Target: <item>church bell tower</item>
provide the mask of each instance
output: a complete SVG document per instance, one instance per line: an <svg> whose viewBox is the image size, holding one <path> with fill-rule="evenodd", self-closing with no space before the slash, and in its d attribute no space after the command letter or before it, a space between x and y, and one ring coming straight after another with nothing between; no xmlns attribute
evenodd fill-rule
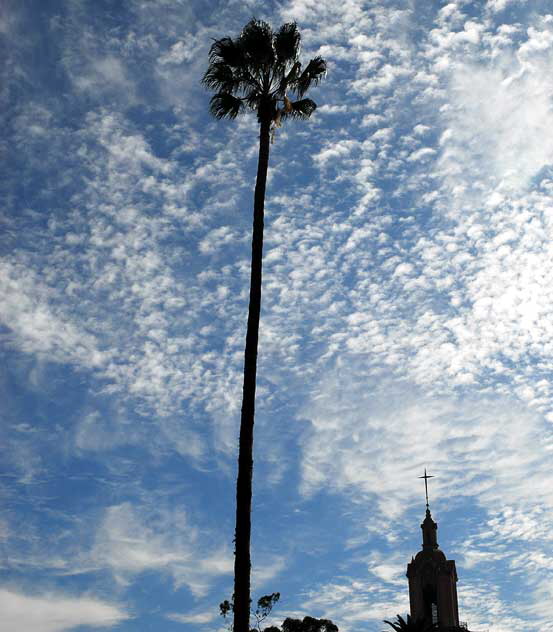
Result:
<svg viewBox="0 0 553 632"><path fill-rule="evenodd" d="M436 624L439 632L451 632L459 630L466 630L466 624L460 625L459 621L457 591L456 587L457 577L455 561L446 559L445 555L439 548L437 540L437 524L432 518L428 502L428 494L427 479L432 477L427 475L425 469L425 478L426 500L426 516L421 525L423 539L422 548L407 566L407 576L409 584L409 590L411 618L417 620L423 620L428 623Z"/></svg>

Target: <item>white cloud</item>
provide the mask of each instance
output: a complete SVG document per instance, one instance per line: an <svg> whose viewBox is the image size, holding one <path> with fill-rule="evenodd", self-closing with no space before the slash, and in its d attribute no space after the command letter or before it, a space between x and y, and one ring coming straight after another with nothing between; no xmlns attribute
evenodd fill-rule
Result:
<svg viewBox="0 0 553 632"><path fill-rule="evenodd" d="M0 261L0 289L3 299L0 309L0 322L12 331L14 344L21 347L24 351L34 353L60 361L80 364L92 368L97 368L103 365L107 359L107 355L100 350L98 343L94 336L84 330L61 310L53 310L49 304L56 293L52 290L30 270L25 269L21 264L14 264L8 260Z"/></svg>
<svg viewBox="0 0 553 632"><path fill-rule="evenodd" d="M498 185L517 187L527 185L540 169L553 161L553 145L544 134L553 121L553 112L550 106L553 84L549 86L528 71L518 77L506 77L501 71L471 66L458 68L453 76L454 106L448 112L452 140L444 147L444 168L448 173L455 169L453 160L462 161L465 170L468 164L472 175L478 169L485 169L485 174L492 177Z"/></svg>
<svg viewBox="0 0 553 632"><path fill-rule="evenodd" d="M428 147L424 147L415 151L410 154L407 160L413 162L423 161L431 156L436 155L436 150L432 148Z"/></svg>
<svg viewBox="0 0 553 632"><path fill-rule="evenodd" d="M172 168L172 163L155 156L142 135L130 133L122 128L119 116L108 113L103 113L99 115L89 115L88 121L108 155L108 172L110 176L122 173L127 177L132 174L138 173L142 175L141 171L144 167L165 174L169 173ZM126 212L126 216L119 217L119 221L131 223L137 218L138 213L137 209L127 208L122 209Z"/></svg>
<svg viewBox="0 0 553 632"><path fill-rule="evenodd" d="M332 104L324 104L316 109L318 113L328 114L343 113L348 110L348 106L345 104L336 105L338 104L330 105Z"/></svg>
<svg viewBox="0 0 553 632"><path fill-rule="evenodd" d="M136 444L143 438L142 433L142 429L137 427L136 423L132 425L121 420L113 419L113 415L103 416L97 411L86 414L78 424L75 431L75 445L78 450L89 451L109 451L126 444Z"/></svg>
<svg viewBox="0 0 553 632"><path fill-rule="evenodd" d="M158 61L160 65L173 64L181 64L189 61L195 57L197 52L198 44L197 40L189 35L186 40L180 40L172 45L168 51L160 57Z"/></svg>
<svg viewBox="0 0 553 632"><path fill-rule="evenodd" d="M320 384L317 394L301 413L312 423L306 434L302 461L304 491L311 492L322 485L357 494L362 493L373 499L387 517L397 516L420 497L420 490L412 484L417 471L427 465L440 472L435 482L435 498L444 498L443 490L448 489L447 497L473 493L484 508L497 508L498 504L522 506L532 497L532 503L542 502L548 509L548 521L553 519L553 484L546 465L549 457L547 447L553 438L543 419L511 401L498 399L468 401L429 397L408 389L405 385L365 380L355 383L343 364ZM539 436L541 448L536 445Z"/></svg>
<svg viewBox="0 0 553 632"><path fill-rule="evenodd" d="M347 140L342 140L335 143L327 143L325 147L319 152L313 155L313 159L319 166L325 166L330 162L334 162L338 159L342 160L350 156L350 155L358 146L358 142L351 139L345 139Z"/></svg>
<svg viewBox="0 0 553 632"><path fill-rule="evenodd" d="M499 12L504 10L508 5L512 3L517 0L487 0L486 7L494 12Z"/></svg>
<svg viewBox="0 0 553 632"><path fill-rule="evenodd" d="M75 86L80 90L87 91L96 91L109 89L109 87L126 92L130 95L134 93L134 87L133 83L129 78L127 72L121 59L110 55L103 57L99 57L91 59L90 64L84 73L75 74L74 79Z"/></svg>
<svg viewBox="0 0 553 632"><path fill-rule="evenodd" d="M215 619L217 615L212 612L201 612L199 613L182 614L178 613L168 613L166 616L167 619L174 621L178 623L191 624L200 624L200 625L209 623Z"/></svg>
<svg viewBox="0 0 553 632"><path fill-rule="evenodd" d="M217 250L229 244L235 244L240 241L240 236L228 226L222 226L209 232L198 244L199 251L203 254L212 254Z"/></svg>
<svg viewBox="0 0 553 632"><path fill-rule="evenodd" d="M383 554L375 551L369 555L367 563L369 572L387 584L392 584L397 586L401 589L405 589L405 570L406 568L405 555L401 552Z"/></svg>
<svg viewBox="0 0 553 632"><path fill-rule="evenodd" d="M153 570L171 575L176 587L186 585L195 596L205 595L213 579L219 576L233 573L233 559L228 550L224 548L214 549L206 546L206 538L202 537L197 528L191 527L183 511L149 510L145 507L138 508L127 502L107 509L103 520L98 530L91 558L97 566L110 568L120 583L127 584L134 575Z"/></svg>
<svg viewBox="0 0 553 632"><path fill-rule="evenodd" d="M264 586L270 582L282 572L286 567L287 561L284 555L269 555L261 553L260 555L255 555L255 563L252 570L252 589L254 592L258 592L262 590Z"/></svg>
<svg viewBox="0 0 553 632"><path fill-rule="evenodd" d="M338 625L341 632L366 628L367 622L376 625L382 625L383 619L393 619L397 613L405 613L409 609L407 591L392 590L383 586L382 582L353 577L337 577L334 581L321 585L307 591L304 596L304 613L321 618L328 618ZM293 616L305 616L302 614Z"/></svg>
<svg viewBox="0 0 553 632"><path fill-rule="evenodd" d="M428 50L428 59L435 62L447 87L446 101L442 105L444 125L448 128L441 159L444 176L451 178L450 190L455 190L454 182L462 181L464 187L495 186L519 189L528 185L532 177L553 161L553 147L546 132L552 124L553 111L550 104L553 93L553 84L546 69L550 66L553 53L551 24L546 19L527 29L527 38L514 44L510 37L512 32L498 29L497 33L486 31L485 42L477 50L465 51L463 55L452 55L450 47L458 44L460 38L475 45L479 43L482 28L466 21L462 32L454 32L448 24L434 31L435 47Z"/></svg>
<svg viewBox="0 0 553 632"><path fill-rule="evenodd" d="M51 593L39 595L27 595L5 588L0 590L0 606L2 613L0 624L0 632L12 632L16 630L24 632L61 632L74 629L80 626L89 626L97 628L109 628L131 618L130 614L121 606L88 596L76 597L63 596L59 594Z"/></svg>

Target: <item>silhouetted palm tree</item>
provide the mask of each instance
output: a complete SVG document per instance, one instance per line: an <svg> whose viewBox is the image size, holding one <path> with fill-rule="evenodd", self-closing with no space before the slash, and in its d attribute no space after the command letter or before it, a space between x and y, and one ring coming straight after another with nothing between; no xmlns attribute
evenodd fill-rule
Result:
<svg viewBox="0 0 553 632"><path fill-rule="evenodd" d="M209 66L202 80L203 84L217 93L210 100L210 111L215 117L232 119L249 108L256 113L260 129L259 157L254 197L251 273L249 307L245 352L244 376L239 445L235 543L234 632L248 632L250 601L250 545L253 456L253 437L258 337L261 298L264 203L269 156L271 125L277 126L286 118L308 118L317 106L312 100L303 97L310 86L318 83L326 71L326 62L320 57L312 58L303 71L299 60L300 34L295 23L284 24L275 34L267 23L252 19L236 39L226 37L214 41L209 54ZM288 95L293 95L298 100L291 100Z"/></svg>
<svg viewBox="0 0 553 632"><path fill-rule="evenodd" d="M392 621L384 620L384 622L393 628L397 632L433 632L437 630L437 626L423 619L414 619L408 614L406 620L398 614L396 617L396 621Z"/></svg>

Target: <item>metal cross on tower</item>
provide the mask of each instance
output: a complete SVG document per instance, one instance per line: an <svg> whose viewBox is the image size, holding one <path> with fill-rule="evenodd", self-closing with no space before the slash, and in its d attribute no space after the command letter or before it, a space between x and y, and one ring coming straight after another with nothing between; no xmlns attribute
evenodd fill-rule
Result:
<svg viewBox="0 0 553 632"><path fill-rule="evenodd" d="M435 477L431 475L427 475L426 468L425 468L424 472L424 476L419 477L417 477L425 480L425 488L426 500L426 504L427 510L429 507L428 492L427 479Z"/></svg>

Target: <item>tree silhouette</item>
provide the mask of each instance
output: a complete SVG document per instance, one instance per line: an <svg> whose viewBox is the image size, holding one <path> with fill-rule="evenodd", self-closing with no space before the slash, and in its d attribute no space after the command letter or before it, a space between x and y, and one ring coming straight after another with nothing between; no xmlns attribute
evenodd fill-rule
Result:
<svg viewBox="0 0 553 632"><path fill-rule="evenodd" d="M408 614L406 620L398 614L395 621L384 620L384 622L391 627L397 632L432 632L437 630L436 624L431 623L423 619L414 619Z"/></svg>
<svg viewBox="0 0 553 632"><path fill-rule="evenodd" d="M264 209L266 182L269 159L271 126L278 126L286 118L309 118L317 106L311 99L303 98L310 86L318 83L326 71L326 62L320 57L313 58L303 70L299 58L301 36L295 23L286 23L275 33L267 22L251 19L236 39L226 37L214 41L209 52L209 65L201 83L216 92L210 100L210 111L217 118L234 118L249 108L256 113L260 129L258 165L254 197L251 271L249 305L245 351L244 374L239 443L236 510L234 588L235 599L234 618L234 632L248 632L250 601L250 549L254 419L258 339L261 300ZM288 95L293 95L297 100L291 100Z"/></svg>
<svg viewBox="0 0 553 632"><path fill-rule="evenodd" d="M256 628L252 628L249 632L339 632L338 626L328 619L317 619L306 615L303 619L286 618L280 628L273 626L266 627L261 631L261 624L270 614L273 608L280 598L280 593L276 592L268 595L263 596L258 599L257 606L255 613L256 623ZM234 612L234 601L224 600L219 606L221 615L225 618L231 611Z"/></svg>
<svg viewBox="0 0 553 632"><path fill-rule="evenodd" d="M338 627L331 620L325 619L317 619L306 615L303 620L288 618L282 623L282 632L339 632Z"/></svg>

